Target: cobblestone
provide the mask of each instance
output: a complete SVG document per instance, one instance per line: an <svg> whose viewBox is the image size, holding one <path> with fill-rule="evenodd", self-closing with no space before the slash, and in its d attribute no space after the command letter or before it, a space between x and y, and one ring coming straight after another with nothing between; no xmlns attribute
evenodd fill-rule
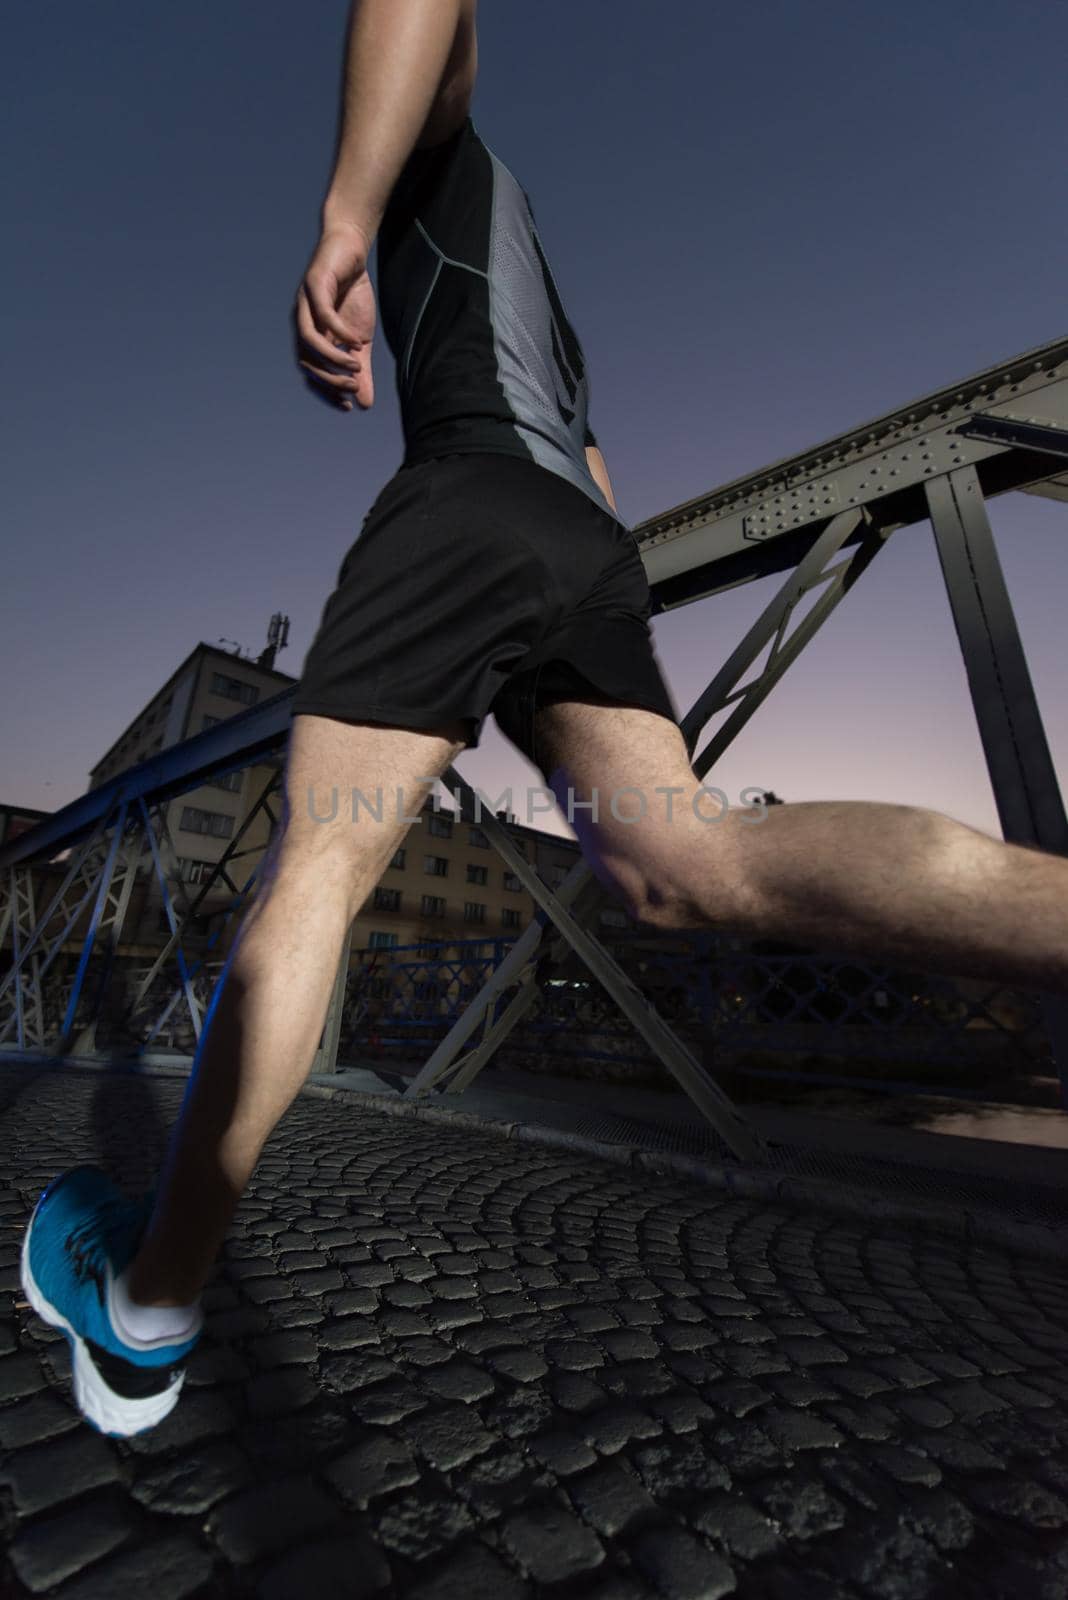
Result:
<svg viewBox="0 0 1068 1600"><path fill-rule="evenodd" d="M632 1555L636 1565L649 1578L657 1593L664 1595L666 1600L717 1600L733 1591L737 1584L736 1575L728 1562L710 1550L689 1532L676 1528L652 1530L642 1535L633 1546Z"/></svg>
<svg viewBox="0 0 1068 1600"><path fill-rule="evenodd" d="M340 1538L303 1545L272 1565L264 1574L257 1587L257 1594L264 1600L293 1600L294 1596L315 1596L319 1600L344 1595L346 1600L363 1600L381 1593L390 1584L391 1574L388 1562L370 1535L349 1535Z"/></svg>
<svg viewBox="0 0 1068 1600"><path fill-rule="evenodd" d="M410 1452L403 1442L386 1437L374 1437L358 1445L328 1467L325 1474L346 1500L364 1508L375 1497L419 1481L419 1470Z"/></svg>
<svg viewBox="0 0 1068 1600"><path fill-rule="evenodd" d="M77 1424L77 1416L54 1391L48 1390L0 1409L0 1450L16 1449L24 1445L39 1442L66 1432Z"/></svg>
<svg viewBox="0 0 1068 1600"><path fill-rule="evenodd" d="M755 1496L777 1527L792 1538L805 1541L844 1526L846 1519L846 1508L826 1491L822 1483L795 1475L758 1489Z"/></svg>
<svg viewBox="0 0 1068 1600"><path fill-rule="evenodd" d="M457 1406L444 1410L436 1410L406 1423L406 1434L433 1467L443 1471L462 1464L493 1445L493 1436L480 1423L477 1413Z"/></svg>
<svg viewBox="0 0 1068 1600"><path fill-rule="evenodd" d="M568 1485L568 1493L577 1510L602 1535L616 1535L638 1516L656 1514L657 1503L636 1478L613 1464L608 1464L572 1479Z"/></svg>
<svg viewBox="0 0 1068 1600"><path fill-rule="evenodd" d="M527 1448L532 1455L559 1478L564 1478L597 1461L596 1452L583 1440L568 1432L559 1431L536 1436L527 1440Z"/></svg>
<svg viewBox="0 0 1068 1600"><path fill-rule="evenodd" d="M223 1503L210 1518L208 1528L216 1543L231 1562L246 1563L287 1548L334 1520L336 1513L335 1505L325 1493L302 1477L294 1477L247 1489Z"/></svg>
<svg viewBox="0 0 1068 1600"><path fill-rule="evenodd" d="M75 1508L29 1523L16 1535L10 1550L11 1561L16 1573L26 1587L35 1592L53 1587L82 1568L108 1554L124 1541L133 1526L133 1519L128 1511L113 1501L100 1502L94 1498L83 1502Z"/></svg>
<svg viewBox="0 0 1068 1600"><path fill-rule="evenodd" d="M237 1441L247 1456L263 1474L271 1475L276 1471L285 1474L316 1467L328 1455L344 1445L347 1435L345 1414L324 1408L308 1408L289 1415L269 1417L245 1423L237 1436Z"/></svg>
<svg viewBox="0 0 1068 1600"><path fill-rule="evenodd" d="M118 1459L102 1438L83 1427L56 1440L31 1446L6 1456L0 1468L0 1482L10 1486L16 1509L24 1513L32 1513L59 1504L85 1491L117 1480L121 1475Z"/></svg>
<svg viewBox="0 0 1068 1600"><path fill-rule="evenodd" d="M447 1496L428 1486L424 1492L392 1500L379 1512L376 1524L377 1536L387 1550L415 1561L426 1561L428 1557L436 1556L473 1531L475 1522L467 1506L457 1496Z"/></svg>
<svg viewBox="0 0 1068 1600"><path fill-rule="evenodd" d="M303 1369L284 1369L264 1373L250 1380L244 1387L244 1399L251 1417L276 1418L286 1413L297 1411L316 1402L319 1394L319 1387L310 1373Z"/></svg>
<svg viewBox="0 0 1068 1600"><path fill-rule="evenodd" d="M456 1547L430 1577L419 1578L408 1592L409 1600L471 1600L477 1596L491 1597L495 1600L522 1600L529 1592L527 1586L504 1566L498 1558L482 1546L469 1544Z"/></svg>
<svg viewBox="0 0 1068 1600"><path fill-rule="evenodd" d="M424 1373L421 1381L426 1388L444 1399L462 1401L471 1405L495 1392L496 1386L492 1377L469 1363L459 1360L452 1360L440 1365L436 1365Z"/></svg>
<svg viewBox="0 0 1068 1600"><path fill-rule="evenodd" d="M175 1534L122 1551L92 1566L81 1576L68 1581L62 1590L63 1600L142 1600L149 1594L152 1600L199 1600L211 1577L215 1563L211 1554L190 1536Z"/></svg>
<svg viewBox="0 0 1068 1600"><path fill-rule="evenodd" d="M371 1319L358 1316L324 1318L317 1328L315 1339L319 1349L338 1351L354 1349L376 1344L379 1339L379 1332Z"/></svg>
<svg viewBox="0 0 1068 1600"><path fill-rule="evenodd" d="M500 1350L490 1353L487 1358L488 1364L492 1370L508 1378L525 1383L534 1381L544 1376L548 1371L548 1365L543 1355L534 1350L520 1348Z"/></svg>
<svg viewBox="0 0 1068 1600"><path fill-rule="evenodd" d="M287 1332L266 1335L251 1342L251 1353L260 1367L277 1367L289 1364L305 1365L316 1358L318 1349L315 1338L310 1333L293 1330Z"/></svg>
<svg viewBox="0 0 1068 1600"><path fill-rule="evenodd" d="M506 1521L500 1531L501 1542L539 1584L559 1582L590 1571L604 1560L604 1548L595 1533L553 1501L546 1500L540 1503L533 1503Z"/></svg>
<svg viewBox="0 0 1068 1600"><path fill-rule="evenodd" d="M208 1324L177 1409L158 1429L124 1442L93 1434L71 1408L67 1342L16 1302L14 1269L24 1221L44 1181L96 1152L93 1097L103 1076L29 1073L0 1131L0 1265L11 1279L0 1329L0 1595L27 1600L58 1588L62 1600L286 1599L303 1593L407 1600L708 1600L734 1593L742 1600L1020 1600L1068 1595L1068 1275L1053 1264L877 1223L759 1203L561 1151L374 1113L344 1099L299 1098L266 1148L208 1293ZM142 1100L120 1129L130 1191L149 1180ZM182 1086L152 1082L154 1126L173 1118Z"/></svg>
<svg viewBox="0 0 1068 1600"><path fill-rule="evenodd" d="M12 1353L0 1362L0 1406L12 1400L20 1400L45 1388L47 1381L41 1370L41 1364L34 1354L28 1353Z"/></svg>
<svg viewBox="0 0 1068 1600"><path fill-rule="evenodd" d="M748 1561L757 1560L771 1553L781 1546L782 1540L777 1528L768 1517L747 1501L739 1497L722 1497L708 1502L695 1514L694 1525L698 1530L712 1538L724 1548L728 1554Z"/></svg>
<svg viewBox="0 0 1068 1600"><path fill-rule="evenodd" d="M253 1471L249 1458L229 1440L218 1440L202 1446L195 1453L170 1457L138 1475L131 1487L132 1497L151 1511L182 1516L205 1513L220 1500L249 1485Z"/></svg>

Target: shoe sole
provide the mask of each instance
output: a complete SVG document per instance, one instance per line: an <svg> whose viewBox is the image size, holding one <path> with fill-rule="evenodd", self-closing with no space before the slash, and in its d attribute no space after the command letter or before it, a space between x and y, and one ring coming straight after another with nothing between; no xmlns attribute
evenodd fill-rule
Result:
<svg viewBox="0 0 1068 1600"><path fill-rule="evenodd" d="M34 1279L30 1266L30 1239L40 1202L33 1212L23 1240L20 1269L21 1283L29 1304L44 1322L63 1331L70 1345L74 1400L79 1410L89 1423L99 1431L110 1436L128 1437L152 1428L165 1418L175 1406L184 1383L184 1371L169 1388L159 1394L141 1399L131 1399L118 1394L106 1383L95 1364L85 1343L67 1320L45 1297Z"/></svg>

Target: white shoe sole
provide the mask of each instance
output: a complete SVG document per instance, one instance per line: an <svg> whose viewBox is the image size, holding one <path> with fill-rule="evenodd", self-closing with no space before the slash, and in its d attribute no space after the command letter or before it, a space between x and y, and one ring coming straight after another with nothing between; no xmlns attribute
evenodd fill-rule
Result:
<svg viewBox="0 0 1068 1600"><path fill-rule="evenodd" d="M85 1343L68 1322L46 1299L39 1288L30 1269L29 1250L31 1230L41 1202L37 1203L26 1230L21 1251L21 1281L26 1297L34 1311L44 1322L61 1330L66 1334L71 1350L74 1400L79 1410L92 1425L105 1434L128 1437L152 1428L165 1418L175 1406L184 1383L184 1371L164 1392L141 1399L132 1399L118 1394L110 1388L94 1363Z"/></svg>

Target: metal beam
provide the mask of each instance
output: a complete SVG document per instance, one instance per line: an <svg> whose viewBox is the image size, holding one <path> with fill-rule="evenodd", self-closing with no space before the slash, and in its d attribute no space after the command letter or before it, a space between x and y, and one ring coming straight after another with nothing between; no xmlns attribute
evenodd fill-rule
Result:
<svg viewBox="0 0 1068 1600"><path fill-rule="evenodd" d="M1068 429L1032 419L1018 419L1006 416L996 416L982 413L974 416L955 431L968 438L993 442L1002 446L1015 446L1064 458L1068 457Z"/></svg>
<svg viewBox="0 0 1068 1600"><path fill-rule="evenodd" d="M492 1006L513 984L521 981L532 966L542 939L547 920L545 913L539 911L525 929L473 999L468 1004L404 1092L408 1096L417 1096L443 1084L468 1057L460 1057L459 1051L481 1023ZM571 903L585 879L591 875L587 864L580 860L571 868L567 877L557 891L557 902L565 907ZM534 871L523 861L525 873ZM489 1058L484 1054L480 1066ZM513 1014L513 1026L519 1014Z"/></svg>
<svg viewBox="0 0 1068 1600"><path fill-rule="evenodd" d="M121 803L142 799L149 805L175 798L206 780L249 765L259 757L281 749L289 732L291 703L298 687L293 686L257 707L229 718L216 726L152 757L70 803L0 848L0 868L25 861L46 859L80 840L100 826Z"/></svg>
<svg viewBox="0 0 1068 1600"><path fill-rule="evenodd" d="M679 1083L727 1145L738 1157L753 1160L762 1158L765 1143L648 1000L604 947L576 919L519 853L503 826L487 812L480 822L512 870L519 876L529 893L562 934L653 1051ZM451 765L443 776L446 783L455 787L474 809L477 795ZM585 863L576 863L561 889L567 888L573 874L578 880Z"/></svg>
<svg viewBox="0 0 1068 1600"><path fill-rule="evenodd" d="M1004 837L1008 841L1068 857L1068 821L1010 598L1001 568L975 469L963 468L926 485L931 522L967 674L974 709ZM1068 1108L1068 1007L1062 997L1051 996L1043 1000L1044 1017L1060 1075L1063 1101Z"/></svg>
<svg viewBox="0 0 1068 1600"><path fill-rule="evenodd" d="M104 998L113 976L118 946L142 854L140 846L136 841L136 830L131 830L123 840L121 846L121 870L119 874L119 893L104 924L104 947L101 968L89 1006L86 1021L70 1049L75 1056L93 1055L97 1049L97 1029ZM66 1054L66 1044L61 1044L58 1049Z"/></svg>
<svg viewBox="0 0 1068 1600"><path fill-rule="evenodd" d="M21 1039L24 1025L24 996L28 995L35 1003L42 1028L44 1024L43 981L96 889L107 860L109 847L106 828L101 824L85 842L70 864L43 914L26 927L19 913L24 906L32 903L32 876L29 867L11 869L9 892L14 899L14 960L0 983L0 1001L12 1006L5 1020L0 1005L0 1044L6 1043L12 1022L16 1023L17 1036ZM42 961L40 948L47 936L51 943ZM58 931L49 932L57 913L62 923ZM67 899L69 891L75 896L73 906ZM13 990L13 1000L5 1001L9 990ZM27 964L31 974L28 984L25 975Z"/></svg>
<svg viewBox="0 0 1068 1600"><path fill-rule="evenodd" d="M854 536L865 515L858 509L840 513L813 539L809 551L759 617L680 724L692 757L700 731L712 717L733 700L741 702L702 752L693 759L694 770L701 778L711 769L816 632L884 544L884 535L870 527L852 555L835 567L827 569L827 562ZM785 633L796 607L809 591L822 584L827 588L788 639ZM771 648L763 669L751 683L739 688L738 681L754 664L770 641Z"/></svg>
<svg viewBox="0 0 1068 1600"><path fill-rule="evenodd" d="M887 531L926 520L924 482L961 465L977 465L988 495L1050 478L1056 470L1048 455L989 439L969 438L962 428L976 415L1020 415L1059 428L1068 428L1068 340L1060 340L934 393L849 432L690 500L634 528L658 611L667 610L794 566L805 551L796 534L844 510L866 506L873 521Z"/></svg>
<svg viewBox="0 0 1068 1600"><path fill-rule="evenodd" d="M347 986L352 935L352 924L350 924L345 936L330 996L320 1041L310 1071L317 1074L337 1072L337 1059Z"/></svg>
<svg viewBox="0 0 1068 1600"><path fill-rule="evenodd" d="M1011 842L1034 845L1061 855L1068 855L1068 822L1020 636L986 512L983 494L974 469L965 468L933 480L926 486L930 516L1004 837Z"/></svg>

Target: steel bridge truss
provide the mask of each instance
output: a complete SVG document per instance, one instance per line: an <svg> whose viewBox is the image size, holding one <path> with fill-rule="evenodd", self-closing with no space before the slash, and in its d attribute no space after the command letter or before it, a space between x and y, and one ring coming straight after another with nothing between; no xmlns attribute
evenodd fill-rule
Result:
<svg viewBox="0 0 1068 1600"><path fill-rule="evenodd" d="M1012 842L1068 857L1068 824L1026 660L986 512L986 499L1013 489L1068 500L1068 339L1051 343L665 513L635 529L657 613L778 573L786 574L779 590L681 722L694 771L703 779L897 529L930 519L1004 837ZM13 963L0 984L0 1048L89 1054L136 873L144 862L160 885L172 935L129 999L132 1013L146 1016L145 1045L161 1038L180 1010L198 1041L212 981L209 951L249 900L259 871L233 876L252 817L265 808L277 838L277 820L269 803L282 784L276 770L220 862L189 902L164 823L164 802L206 780L282 752L289 727L291 690L133 768L46 819L1 850L0 941L10 932ZM535 900L534 918L473 996L405 1092L466 1090L539 997L544 977L569 949L575 952L730 1149L741 1159L758 1160L767 1153L758 1134L648 998L590 930L605 893L583 860L553 892L453 766L442 779L474 814L502 858ZM183 933L218 883L232 893L222 925L195 959L183 950ZM346 939L314 1068L334 1069L350 964ZM1068 999L1042 998L1043 1015L1068 1105ZM73 980L63 986L59 1007L45 979L85 912L90 916ZM71 854L63 880L43 911L36 910L31 866L63 853ZM703 748L700 734L722 711L729 714Z"/></svg>

